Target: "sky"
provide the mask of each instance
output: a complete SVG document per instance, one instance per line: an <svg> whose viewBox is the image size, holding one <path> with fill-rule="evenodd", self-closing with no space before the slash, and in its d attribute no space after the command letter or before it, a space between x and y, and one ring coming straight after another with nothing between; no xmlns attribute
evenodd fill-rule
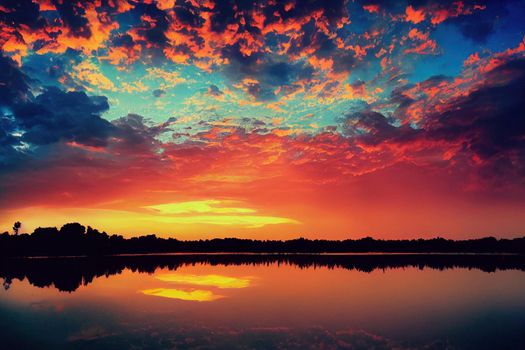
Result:
<svg viewBox="0 0 525 350"><path fill-rule="evenodd" d="M22 232L30 232L37 226L59 226L73 221L126 236L150 233L182 239L233 237L264 239L286 239L298 237L339 239L371 236L383 239L444 237L458 239L486 236L513 237L525 235L525 0L440 1L436 0L364 1L151 0L147 1L117 0L63 1L1 0L0 9L0 231L10 231L14 221L22 221Z"/></svg>

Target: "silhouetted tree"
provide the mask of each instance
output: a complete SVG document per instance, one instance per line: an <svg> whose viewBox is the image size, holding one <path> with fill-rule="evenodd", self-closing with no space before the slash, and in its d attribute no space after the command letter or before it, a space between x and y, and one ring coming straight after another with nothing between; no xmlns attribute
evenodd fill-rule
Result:
<svg viewBox="0 0 525 350"><path fill-rule="evenodd" d="M84 235L85 231L85 227L82 225L78 223L68 223L64 225L60 229L59 233L62 235L69 236L80 236Z"/></svg>
<svg viewBox="0 0 525 350"><path fill-rule="evenodd" d="M19 231L19 230L21 227L21 222L17 221L16 221L13 226L13 230L15 235L18 235Z"/></svg>
<svg viewBox="0 0 525 350"><path fill-rule="evenodd" d="M37 238L48 239L55 237L58 233L58 231L56 227L47 227L41 228L43 227L39 227L34 230L34 231L32 235L33 236Z"/></svg>

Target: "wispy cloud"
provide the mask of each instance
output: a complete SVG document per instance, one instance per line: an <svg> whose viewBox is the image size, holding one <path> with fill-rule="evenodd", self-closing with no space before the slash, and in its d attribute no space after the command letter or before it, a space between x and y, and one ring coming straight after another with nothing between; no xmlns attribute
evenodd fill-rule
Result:
<svg viewBox="0 0 525 350"><path fill-rule="evenodd" d="M197 201L192 201L161 204L142 207L153 213L142 218L144 220L151 220L164 223L181 224L201 224L224 225L241 226L251 228L256 228L268 225L283 224L299 224L297 220L284 217L259 215L252 215L258 211L252 208L227 206L234 204L240 204L240 201L224 200L201 200Z"/></svg>
<svg viewBox="0 0 525 350"><path fill-rule="evenodd" d="M200 213L228 214L253 213L257 211L251 208L231 207L224 206L237 203L236 201L220 200L201 200L197 201L192 201L162 204L146 206L142 208L150 209L160 214L177 214Z"/></svg>

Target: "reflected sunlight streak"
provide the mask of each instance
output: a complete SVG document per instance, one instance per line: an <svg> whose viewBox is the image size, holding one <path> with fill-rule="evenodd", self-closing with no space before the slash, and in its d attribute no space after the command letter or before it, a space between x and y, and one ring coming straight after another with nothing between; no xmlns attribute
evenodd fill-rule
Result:
<svg viewBox="0 0 525 350"><path fill-rule="evenodd" d="M154 277L165 282L170 282L203 286L211 286L223 289L230 288L244 288L249 287L252 279L251 277L245 277L241 278L212 274L208 275L182 274L177 273L171 274L161 274Z"/></svg>
<svg viewBox="0 0 525 350"><path fill-rule="evenodd" d="M197 301L199 302L212 301L220 299L225 298L225 296L216 294L211 291L207 290L194 290L188 291L179 289L163 288L156 288L152 289L148 289L139 291L144 295L148 295L173 299L176 299L188 301Z"/></svg>

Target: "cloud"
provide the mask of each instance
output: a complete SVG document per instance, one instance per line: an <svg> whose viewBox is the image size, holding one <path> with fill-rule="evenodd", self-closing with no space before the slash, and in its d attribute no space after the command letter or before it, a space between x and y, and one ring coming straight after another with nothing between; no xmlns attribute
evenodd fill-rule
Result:
<svg viewBox="0 0 525 350"><path fill-rule="evenodd" d="M145 125L149 123L143 116L131 114L110 122L101 116L109 109L108 99L103 96L91 96L82 91L64 91L56 87L38 87L37 83L32 81L18 68L13 60L5 57L0 57L0 102L2 109L0 128L1 147L7 156L2 158L2 166L14 165L21 166L20 161L46 164L46 162L66 162L67 157L72 164L77 164L78 151L89 152L121 152L132 157L150 152L155 154L161 145L157 137L168 130L173 118L160 125ZM38 94L34 97L30 84L36 85ZM93 163L98 161L92 158Z"/></svg>
<svg viewBox="0 0 525 350"><path fill-rule="evenodd" d="M33 29L37 29L42 28L45 24L44 19L40 17L39 7L38 3L35 3L31 0L6 0L1 3L4 10L0 12L0 22L11 23L17 26L25 25Z"/></svg>
<svg viewBox="0 0 525 350"><path fill-rule="evenodd" d="M484 85L467 95L459 97L451 101L446 110L431 116L428 124L429 132L428 137L432 139L455 140L461 140L466 148L481 159L490 163L491 168L497 173L514 173L519 177L525 175L525 105L517 92L525 90L525 60L519 59L510 61L492 70L487 76Z"/></svg>
<svg viewBox="0 0 525 350"><path fill-rule="evenodd" d="M232 207L226 205L235 203L235 201L213 200L201 200L199 201L193 201L146 206L143 208L151 211L151 220L167 223L192 224L233 225L238 225L248 227L261 227L273 224L297 224L297 221L289 218L255 215L256 210L251 208L239 207Z"/></svg>
<svg viewBox="0 0 525 350"><path fill-rule="evenodd" d="M512 59L486 74L482 84L468 93L464 93L445 102L440 100L439 110L429 109L427 114L423 114L418 127L413 127L409 124L393 125L394 120L378 112L367 110L347 115L343 122L344 132L359 144L374 146L391 145L398 149L400 145L407 145L403 156L416 160L418 149L439 147L443 153L451 152L446 157L465 155L471 159L471 167L487 178L497 179L503 176L519 182L525 173L525 105L517 92L525 88L525 59ZM435 76L417 86L424 91L430 89L437 84L449 81L446 77ZM415 100L401 100L397 113L407 113L408 108Z"/></svg>
<svg viewBox="0 0 525 350"><path fill-rule="evenodd" d="M13 113L19 125L23 130L22 141L32 144L41 145L62 141L69 141L90 146L105 146L107 139L114 131L113 125L101 117L101 114L109 109L107 98L100 96L89 97L83 92L65 92L51 86L38 96L31 102L20 104L13 108Z"/></svg>
<svg viewBox="0 0 525 350"><path fill-rule="evenodd" d="M217 96L222 96L224 94L217 86L212 84L213 85L210 85L207 91L208 94L212 96L219 97Z"/></svg>
<svg viewBox="0 0 525 350"><path fill-rule="evenodd" d="M80 3L76 3L73 1L62 2L58 1L53 1L53 4L58 12L63 22L64 26L70 29L71 33L75 36L79 36L87 38L90 38L92 34L85 10Z"/></svg>
<svg viewBox="0 0 525 350"><path fill-rule="evenodd" d="M83 85L86 90L91 91L97 90L108 91L115 91L116 87L112 80L111 80L102 73L97 65L92 62L85 60L76 65L72 67L71 78Z"/></svg>
<svg viewBox="0 0 525 350"><path fill-rule="evenodd" d="M283 217L251 215L201 215L197 216L188 216L174 217L160 216L147 218L145 219L152 222L161 223L172 224L193 225L197 224L202 225L214 225L250 228L260 228L268 225L289 224L298 224L299 222L295 220Z"/></svg>
<svg viewBox="0 0 525 350"><path fill-rule="evenodd" d="M8 156L2 159L1 166L7 166L20 163L23 158L25 162L37 154L36 147L59 142L70 142L83 145L96 147L106 145L107 140L114 131L114 126L100 116L110 108L106 98L101 96L89 96L82 92L71 91L65 92L55 87L40 88L40 93L35 97L31 91L30 79L18 68L13 60L5 57L0 57L0 106L2 110L0 129L1 146Z"/></svg>
<svg viewBox="0 0 525 350"><path fill-rule="evenodd" d="M229 214L234 213L238 214L243 213L254 213L255 209L235 207L224 207L225 204L228 204L232 201L208 200L202 200L200 201L196 201L173 203L164 204L148 206L144 207L144 208L152 210L161 214L178 214L201 213Z"/></svg>
<svg viewBox="0 0 525 350"><path fill-rule="evenodd" d="M116 138L112 146L115 151L120 151L126 154L135 155L151 155L159 153L162 143L157 138L162 134L170 130L171 119L163 123L155 125L149 122L145 117L135 114L128 114L128 115L112 121L112 125L116 128L115 133Z"/></svg>
<svg viewBox="0 0 525 350"><path fill-rule="evenodd" d="M499 19L504 17L508 14L508 10L507 6L513 1L503 0L488 0L478 6L482 7L482 11L474 11L470 14L451 18L447 21L458 28L465 38L481 44L485 43L489 37L496 29L498 25Z"/></svg>
<svg viewBox="0 0 525 350"><path fill-rule="evenodd" d="M411 23L417 24L425 20L425 14L423 10L414 9L410 4L406 9L405 11L406 15L406 21L413 22Z"/></svg>
<svg viewBox="0 0 525 350"><path fill-rule="evenodd" d="M362 111L347 115L344 126L344 130L347 135L364 143L370 145L377 145L382 143L395 142L400 142L400 143L412 141L418 136L419 131L407 125L398 126L392 125L392 121L380 113L373 111Z"/></svg>
<svg viewBox="0 0 525 350"><path fill-rule="evenodd" d="M31 97L30 90L30 83L31 79L25 74L19 70L15 61L8 57L1 55L0 58L0 104L4 106L11 107L16 104L25 101Z"/></svg>
<svg viewBox="0 0 525 350"><path fill-rule="evenodd" d="M247 56L242 53L238 44L233 46L225 48L222 54L231 62L223 68L225 74L234 84L238 82L237 86L243 89L257 100L264 101L276 100L276 90L279 88L292 86L297 80L308 79L312 77L313 69L307 64L303 62L288 63L285 59L275 56L256 53Z"/></svg>
<svg viewBox="0 0 525 350"><path fill-rule="evenodd" d="M165 90L161 89L154 89L152 93L154 97L160 98L161 97L166 93Z"/></svg>

